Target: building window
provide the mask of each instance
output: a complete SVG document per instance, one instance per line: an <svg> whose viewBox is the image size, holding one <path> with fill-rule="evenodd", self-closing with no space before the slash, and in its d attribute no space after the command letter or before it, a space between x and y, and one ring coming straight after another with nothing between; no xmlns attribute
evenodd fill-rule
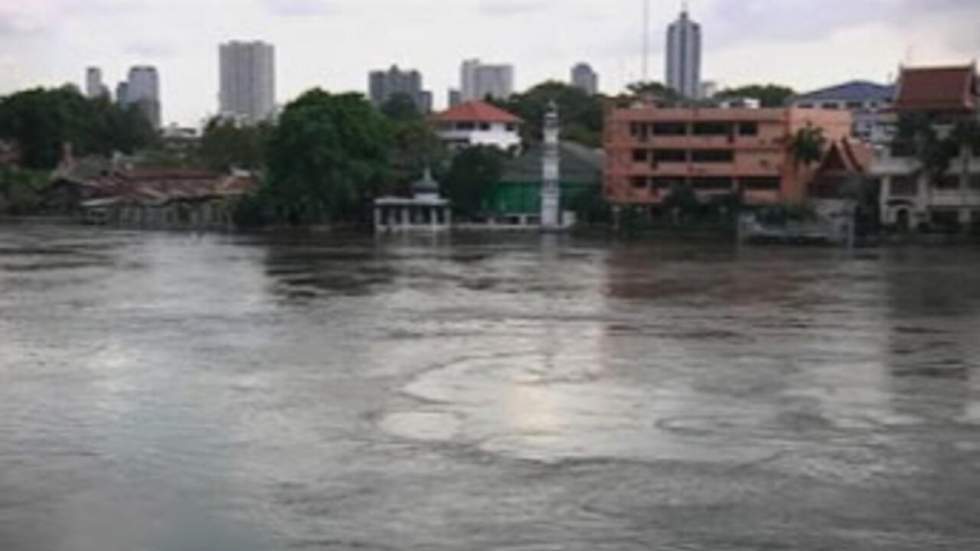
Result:
<svg viewBox="0 0 980 551"><path fill-rule="evenodd" d="M781 182L779 178L743 178L740 183L745 190L756 191L778 191L781 187Z"/></svg>
<svg viewBox="0 0 980 551"><path fill-rule="evenodd" d="M632 177L631 180L631 185L633 189L640 190L647 188L647 182L646 178L642 177Z"/></svg>
<svg viewBox="0 0 980 551"><path fill-rule="evenodd" d="M969 179L969 187L974 191L980 191L980 174L972 174Z"/></svg>
<svg viewBox="0 0 980 551"><path fill-rule="evenodd" d="M847 103L847 108L850 110L859 110L864 108L864 106L863 102L856 101L852 101Z"/></svg>
<svg viewBox="0 0 980 551"><path fill-rule="evenodd" d="M506 130L509 132L513 132L516 131L516 125L514 124L507 124L506 126Z"/></svg>
<svg viewBox="0 0 980 551"><path fill-rule="evenodd" d="M653 135L658 136L683 136L688 134L688 127L686 123L655 123L653 126Z"/></svg>
<svg viewBox="0 0 980 551"><path fill-rule="evenodd" d="M693 150L691 153L691 161L697 163L730 163L734 161L734 150L721 149L723 150Z"/></svg>
<svg viewBox="0 0 980 551"><path fill-rule="evenodd" d="M892 178L891 187L891 195L899 197L911 197L917 195L917 184L914 177L902 176Z"/></svg>
<svg viewBox="0 0 980 551"><path fill-rule="evenodd" d="M692 180L692 185L696 190L717 191L732 190L733 186L733 182L731 178L726 178L720 177L718 178L696 178Z"/></svg>
<svg viewBox="0 0 980 551"><path fill-rule="evenodd" d="M479 127L481 131L489 131L491 126L489 123L483 122L484 123L480 123Z"/></svg>
<svg viewBox="0 0 980 551"><path fill-rule="evenodd" d="M728 136L732 134L732 126L730 123L718 122L701 122L693 124L693 134L697 136Z"/></svg>
<svg viewBox="0 0 980 551"><path fill-rule="evenodd" d="M657 163L666 162L687 162L687 153L685 150L673 149L662 149L652 151L653 162Z"/></svg>
<svg viewBox="0 0 980 551"><path fill-rule="evenodd" d="M739 135L744 136L758 136L758 123L754 122L741 122L738 127L739 131Z"/></svg>
<svg viewBox="0 0 980 551"><path fill-rule="evenodd" d="M938 227L950 230L958 229L960 225L959 210L943 209L941 210L935 210L931 212L931 222Z"/></svg>
<svg viewBox="0 0 980 551"><path fill-rule="evenodd" d="M837 102L824 102L821 106L822 109L829 110L837 110L841 107L840 106Z"/></svg>
<svg viewBox="0 0 980 551"><path fill-rule="evenodd" d="M960 189L960 177L957 175L945 175L936 179L933 184L934 189L941 191L955 191Z"/></svg>
<svg viewBox="0 0 980 551"><path fill-rule="evenodd" d="M647 162L647 150L639 149L634 149L632 154L633 162Z"/></svg>
<svg viewBox="0 0 980 551"><path fill-rule="evenodd" d="M807 102L803 103L800 103L796 106L801 109L811 109L815 106L811 103Z"/></svg>
<svg viewBox="0 0 980 551"><path fill-rule="evenodd" d="M475 124L472 122L457 122L456 125L456 130L466 131L470 131L475 129Z"/></svg>
<svg viewBox="0 0 980 551"><path fill-rule="evenodd" d="M668 190L676 186L679 186L683 184L683 180L675 178L668 178L660 177L658 178L653 178L651 181L651 185L653 189L658 190Z"/></svg>

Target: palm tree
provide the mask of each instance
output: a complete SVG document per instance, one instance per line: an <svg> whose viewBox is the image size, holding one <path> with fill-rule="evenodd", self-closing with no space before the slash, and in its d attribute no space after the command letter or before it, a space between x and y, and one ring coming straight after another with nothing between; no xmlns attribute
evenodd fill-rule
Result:
<svg viewBox="0 0 980 551"><path fill-rule="evenodd" d="M791 153L797 166L801 164L808 168L812 164L818 162L822 159L827 140L823 133L823 129L808 123L806 127L799 129L793 138L790 144Z"/></svg>

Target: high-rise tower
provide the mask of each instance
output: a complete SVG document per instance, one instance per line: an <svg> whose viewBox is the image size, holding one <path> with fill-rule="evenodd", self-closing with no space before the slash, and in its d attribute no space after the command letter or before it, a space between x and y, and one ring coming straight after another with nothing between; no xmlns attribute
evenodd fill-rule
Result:
<svg viewBox="0 0 980 551"><path fill-rule="evenodd" d="M276 95L275 62L275 47L262 41L248 42L233 41L219 46L220 81L219 108L221 115L251 123L255 123L268 119L274 115Z"/></svg>
<svg viewBox="0 0 980 551"><path fill-rule="evenodd" d="M701 66L701 28L699 24L690 19L686 6L678 19L668 27L667 40L666 79L666 85L686 97L696 99L700 96Z"/></svg>

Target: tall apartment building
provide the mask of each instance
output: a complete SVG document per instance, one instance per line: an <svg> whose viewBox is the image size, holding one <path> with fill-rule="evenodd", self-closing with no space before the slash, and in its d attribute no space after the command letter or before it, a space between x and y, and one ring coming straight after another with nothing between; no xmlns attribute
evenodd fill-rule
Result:
<svg viewBox="0 0 980 551"><path fill-rule="evenodd" d="M667 34L666 85L688 98L699 98L701 91L701 52L702 38L700 25L689 18L686 8L674 23L669 25Z"/></svg>
<svg viewBox="0 0 980 551"><path fill-rule="evenodd" d="M903 230L936 229L948 231L970 227L980 228L980 146L958 136L957 130L969 129L980 122L980 77L975 64L961 66L904 68L899 79L893 107L882 118L874 133L875 156L871 172L880 183L880 211L883 224ZM902 117L908 116L928 120L938 139L952 139L949 169L943 174L932 174L924 169L916 153L918 146L916 138L898 134L898 125Z"/></svg>
<svg viewBox="0 0 980 551"><path fill-rule="evenodd" d="M420 72L416 70L401 70L395 65L386 71L374 71L369 74L369 96L372 103L377 107L381 107L393 96L397 94L403 94L411 98L420 113L426 114L432 111L432 93L423 90L423 78Z"/></svg>
<svg viewBox="0 0 980 551"><path fill-rule="evenodd" d="M88 98L92 98L109 97L110 93L108 88L104 85L102 72L100 68L96 67L90 67L86 70L85 93Z"/></svg>
<svg viewBox="0 0 980 551"><path fill-rule="evenodd" d="M223 116L246 122L258 122L274 116L276 97L275 52L274 46L260 41L248 42L232 41L219 46L220 81L219 86L219 113Z"/></svg>
<svg viewBox="0 0 980 551"><path fill-rule="evenodd" d="M159 76L155 67L149 66L134 66L130 70L126 81L119 83L117 90L117 102L123 106L136 105L157 130L161 127L161 109Z"/></svg>
<svg viewBox="0 0 980 551"><path fill-rule="evenodd" d="M500 64L484 64L478 59L471 59L463 62L461 69L461 102L481 101L488 97L499 99L505 99L511 96L514 90L514 69L512 65Z"/></svg>
<svg viewBox="0 0 980 551"><path fill-rule="evenodd" d="M572 68L571 73L571 82L573 87L580 89L590 95L594 95L598 94L599 77L589 64L583 63L579 63Z"/></svg>
<svg viewBox="0 0 980 551"><path fill-rule="evenodd" d="M690 186L702 199L739 192L748 204L770 204L802 201L815 167L802 166L793 159L788 144L797 131L809 125L822 128L830 144L846 138L850 134L851 116L847 111L822 111L785 108L765 109L737 108L663 108L653 104L637 104L627 107L612 108L607 113L604 134L604 145L606 153L605 192L607 199L614 204L658 207L675 186Z"/></svg>

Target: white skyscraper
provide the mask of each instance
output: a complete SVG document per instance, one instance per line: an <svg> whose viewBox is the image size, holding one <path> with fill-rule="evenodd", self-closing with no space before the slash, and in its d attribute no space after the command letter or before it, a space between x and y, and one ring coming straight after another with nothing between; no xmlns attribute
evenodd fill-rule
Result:
<svg viewBox="0 0 980 551"><path fill-rule="evenodd" d="M698 98L701 92L700 88L701 72L701 29L699 24L690 19L686 8L677 20L669 26L667 36L666 85L688 98Z"/></svg>
<svg viewBox="0 0 980 551"><path fill-rule="evenodd" d="M497 99L505 99L513 94L514 82L514 69L512 65L499 64L499 65L482 64L479 59L472 59L463 62L461 70L461 101L467 101L482 100L488 96Z"/></svg>
<svg viewBox="0 0 980 551"><path fill-rule="evenodd" d="M590 95L594 95L598 93L598 75L587 63L579 63L572 68L571 73L571 80L572 86L580 89Z"/></svg>
<svg viewBox="0 0 980 551"><path fill-rule="evenodd" d="M275 112L276 93L275 56L274 46L260 41L250 42L234 41L221 45L219 49L220 77L219 110L221 115L249 122L256 122L270 118Z"/></svg>
<svg viewBox="0 0 980 551"><path fill-rule="evenodd" d="M85 92L87 97L90 98L109 97L109 89L104 85L101 68L95 67L89 67L86 71L86 79Z"/></svg>
<svg viewBox="0 0 980 551"><path fill-rule="evenodd" d="M137 105L143 112L156 129L161 127L161 109L159 76L155 67L149 66L135 66L130 69L127 81L119 86L117 101L124 105Z"/></svg>

